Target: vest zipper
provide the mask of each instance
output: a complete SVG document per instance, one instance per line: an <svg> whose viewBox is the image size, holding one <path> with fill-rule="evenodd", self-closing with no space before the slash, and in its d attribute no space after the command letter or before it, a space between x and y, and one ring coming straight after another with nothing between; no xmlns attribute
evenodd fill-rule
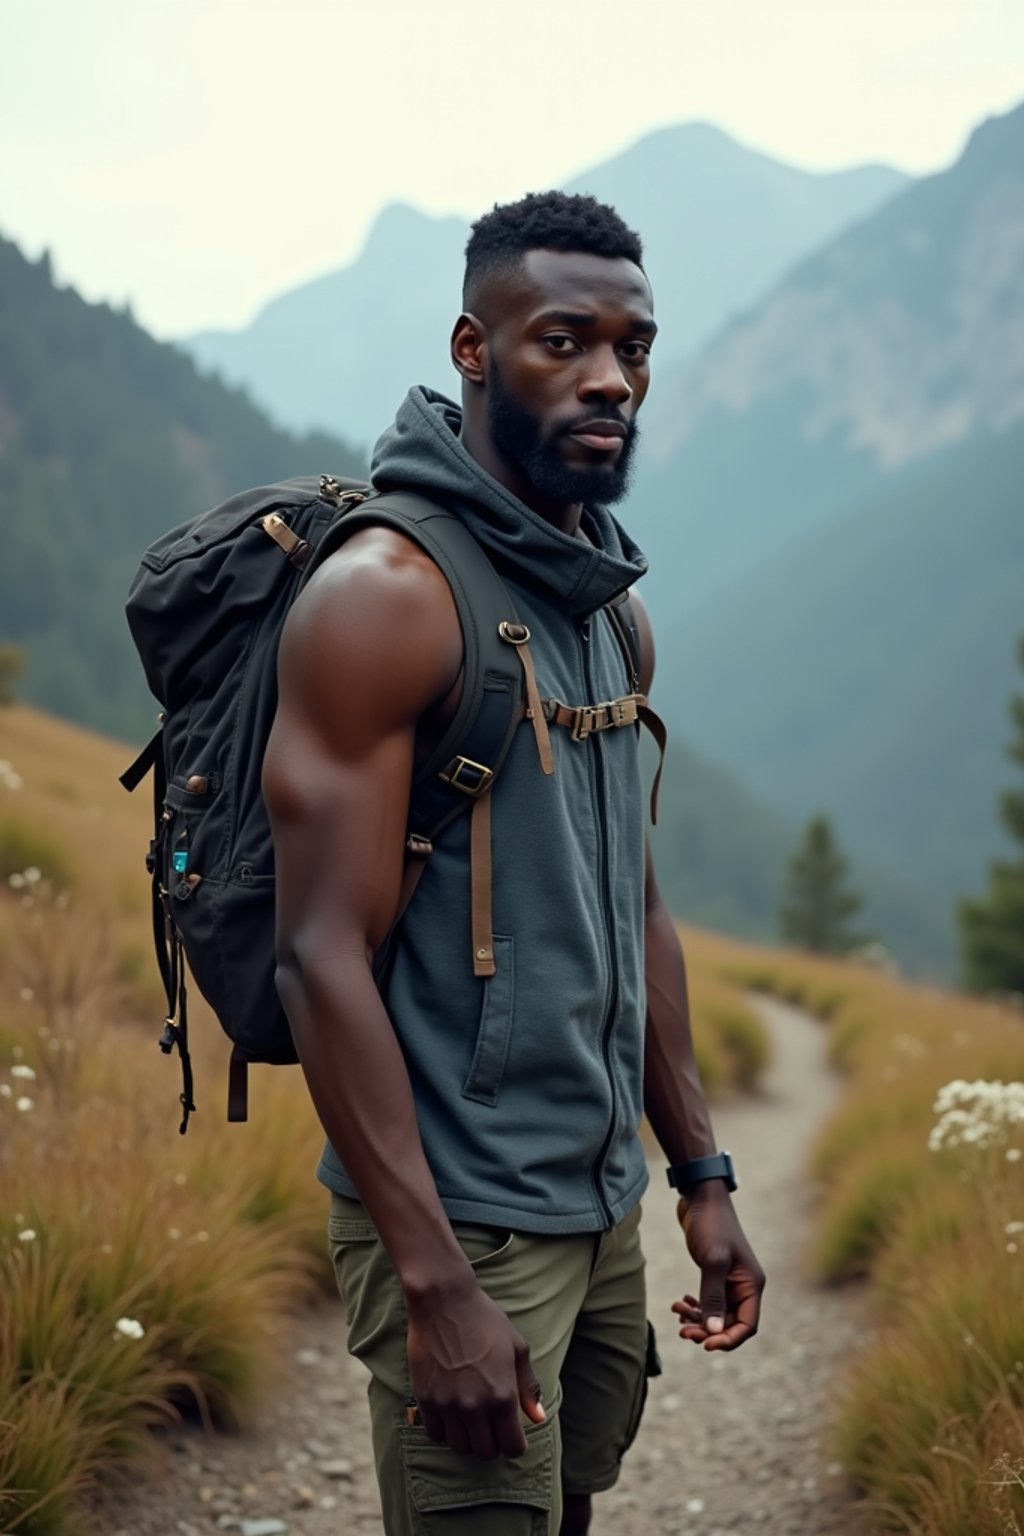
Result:
<svg viewBox="0 0 1024 1536"><path fill-rule="evenodd" d="M607 1132L591 1169L591 1177L595 1192L608 1227L613 1226L613 1214L604 1194L601 1174L614 1134L617 1107L615 1082L611 1059L611 1038L618 1006L619 984L616 940L612 907L607 815L605 766L603 758L604 745L599 734L593 734L587 743L593 754L593 781L596 801L599 839L600 883L604 930L609 966L609 987L602 1029L602 1054L611 1094L611 1105ZM592 621L587 618L580 628L583 669L588 698L597 698L591 662L592 649L590 644Z"/></svg>

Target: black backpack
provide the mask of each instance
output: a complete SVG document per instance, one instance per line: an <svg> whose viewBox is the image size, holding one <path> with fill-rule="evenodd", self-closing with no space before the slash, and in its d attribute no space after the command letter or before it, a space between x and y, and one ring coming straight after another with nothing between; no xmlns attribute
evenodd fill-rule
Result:
<svg viewBox="0 0 1024 1536"><path fill-rule="evenodd" d="M539 737L547 732L526 643L530 639L499 576L462 519L443 507L411 491L376 494L363 483L323 476L248 490L157 540L145 553L129 594L126 616L151 690L163 707L158 732L120 779L130 792L154 771L154 832L146 862L151 876L154 942L167 1004L161 1050L179 1053L183 1076L181 1133L194 1109L184 960L232 1044L227 1118L246 1119L248 1063L294 1063L297 1055L275 985L275 877L271 829L261 790L261 767L277 704L276 652L287 612L310 574L354 532L368 526L395 528L424 548L449 581L462 630L465 651L462 696L454 718L415 772L410 794L406 870L395 926L375 960L380 980L395 930L434 843L448 823L470 807L489 816L489 795L519 722L528 715ZM481 818L486 865L473 871L474 889L482 893L482 931L473 933L475 974L493 974L489 931L489 822ZM639 645L632 611L624 600L612 613L633 687L637 686Z"/></svg>

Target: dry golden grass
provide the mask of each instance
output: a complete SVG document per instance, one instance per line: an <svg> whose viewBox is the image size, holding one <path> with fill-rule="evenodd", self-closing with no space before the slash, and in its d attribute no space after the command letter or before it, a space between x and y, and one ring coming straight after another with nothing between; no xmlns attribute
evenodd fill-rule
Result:
<svg viewBox="0 0 1024 1536"><path fill-rule="evenodd" d="M780 953L736 954L732 945L711 942L725 973L830 1017L830 1059L850 1080L843 1104L821 1133L813 1153L811 1172L825 1186L811 1259L820 1277L835 1282L867 1275L878 1299L878 1336L856 1365L840 1413L837 1449L864 1500L872 1531L943 1536L1019 1536L1024 1530L1024 1129L1007 1126L991 1145L928 1149L936 1093L955 1079L1016 1083L1024 1079L1024 1016L1018 1009L911 985L848 964Z"/></svg>
<svg viewBox="0 0 1024 1536"><path fill-rule="evenodd" d="M333 1283L324 1240L325 1197L312 1176L322 1139L298 1069L254 1068L249 1125L229 1125L225 1120L227 1043L198 998L191 1007L198 1113L187 1137L177 1136L179 1071L157 1048L163 1005L151 949L148 882L142 865L152 828L149 786L129 798L116 782L134 751L19 706L0 710L0 756L13 766L22 787L0 781L0 844L12 861L0 880L0 1392L0 1529L24 1536L75 1536L77 1493L95 1478L146 1455L148 1428L186 1408L223 1423L243 1420L273 1365L281 1312ZM711 1091L755 1085L768 1055L765 1034L754 1013L698 945L689 952L697 1049ZM54 879L10 887L6 878L30 862Z"/></svg>

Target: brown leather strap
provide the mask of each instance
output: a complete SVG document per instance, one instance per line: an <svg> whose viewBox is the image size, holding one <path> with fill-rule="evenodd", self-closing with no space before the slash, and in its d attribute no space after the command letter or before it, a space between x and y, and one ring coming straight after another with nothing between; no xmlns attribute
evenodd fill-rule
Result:
<svg viewBox="0 0 1024 1536"><path fill-rule="evenodd" d="M302 570L308 562L311 554L311 547L307 541L299 537L277 513L272 513L260 520L260 525L263 529L283 551L289 560L297 569Z"/></svg>
<svg viewBox="0 0 1024 1536"><path fill-rule="evenodd" d="M474 976L489 977L495 974L492 907L491 807L490 790L475 799L471 814L471 917Z"/></svg>
<svg viewBox="0 0 1024 1536"><path fill-rule="evenodd" d="M646 727L653 737L659 749L659 761L652 787L650 802L652 824L657 824L658 800L667 744L667 727L661 718L645 701L638 709L639 720Z"/></svg>
<svg viewBox="0 0 1024 1536"><path fill-rule="evenodd" d="M543 706L546 719L551 723L569 729L575 741L585 741L590 734L637 724L643 724L654 738L659 750L659 761L652 787L650 804L652 824L657 824L658 799L667 743L667 729L662 719L651 707L645 695L635 692L622 698L595 705L568 706L555 699L548 699Z"/></svg>
<svg viewBox="0 0 1024 1536"><path fill-rule="evenodd" d="M526 698L526 717L532 724L542 771L550 777L555 771L548 727L540 697L532 657L529 650L530 630L523 624L506 621L499 625L499 634L506 642L515 646L523 669Z"/></svg>
<svg viewBox="0 0 1024 1536"><path fill-rule="evenodd" d="M615 700L607 701L594 705L568 706L555 699L549 699L542 705L547 721L570 729L574 740L585 740L591 733L638 724L641 709L647 707L646 695L633 693Z"/></svg>
<svg viewBox="0 0 1024 1536"><path fill-rule="evenodd" d="M248 1117L248 1062L233 1048L229 1061L227 1111L227 1121L232 1122L246 1122Z"/></svg>

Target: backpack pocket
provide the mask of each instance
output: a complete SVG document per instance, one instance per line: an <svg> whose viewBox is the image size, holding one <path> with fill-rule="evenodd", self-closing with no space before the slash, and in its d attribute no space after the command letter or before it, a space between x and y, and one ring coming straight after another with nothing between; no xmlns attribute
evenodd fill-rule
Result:
<svg viewBox="0 0 1024 1536"><path fill-rule="evenodd" d="M514 947L512 938L493 935L495 974L483 981L483 997L476 1045L472 1061L462 1089L463 1096L491 1107L496 1105L509 1051L514 1011Z"/></svg>

